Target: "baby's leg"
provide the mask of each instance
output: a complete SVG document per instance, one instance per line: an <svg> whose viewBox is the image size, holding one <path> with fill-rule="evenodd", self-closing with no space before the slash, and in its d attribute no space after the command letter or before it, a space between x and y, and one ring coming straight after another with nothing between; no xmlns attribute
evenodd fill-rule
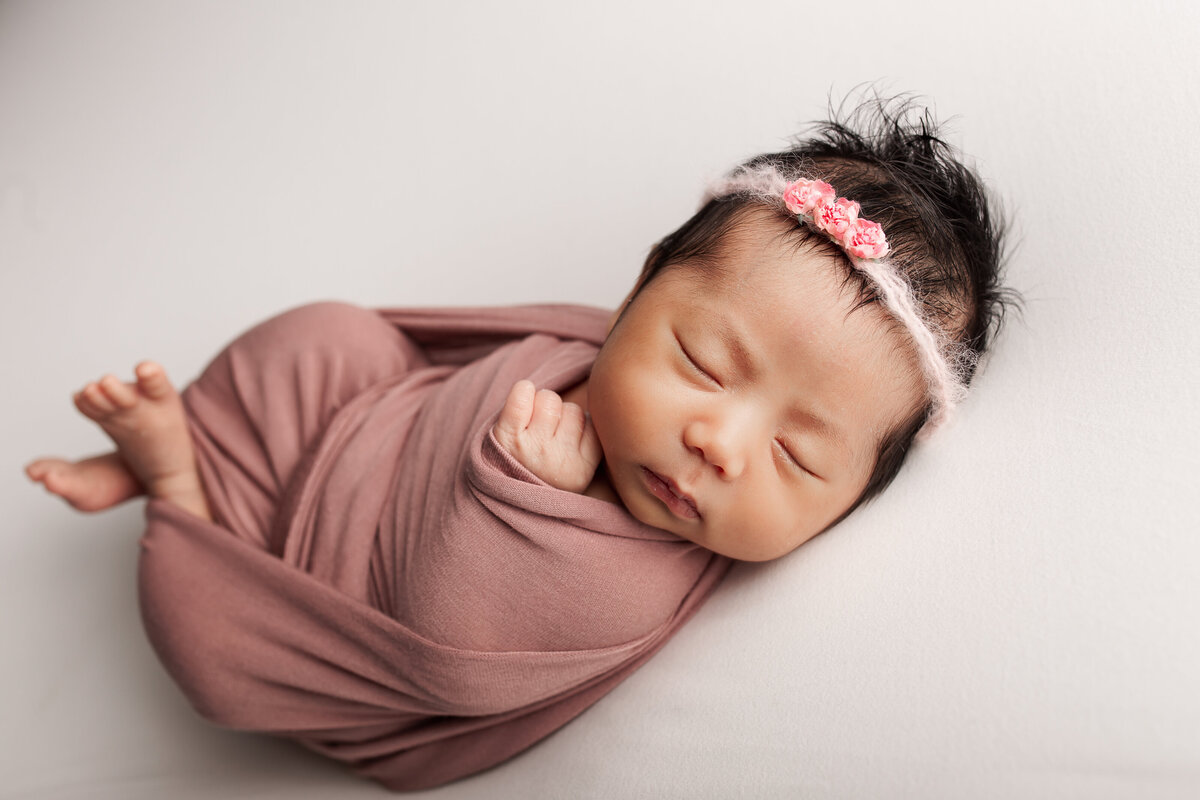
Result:
<svg viewBox="0 0 1200 800"><path fill-rule="evenodd" d="M322 439L325 430L342 407L381 381L398 381L411 370L429 365L419 347L373 310L342 302L326 301L295 307L253 326L230 342L182 393L199 470L216 523L256 546L279 555L289 520L278 517L283 502L302 464Z"/></svg>
<svg viewBox="0 0 1200 800"><path fill-rule="evenodd" d="M136 367L137 383L125 384L110 375L87 386L74 396L77 409L101 426L117 446L117 452L72 463L50 458L35 461L26 468L27 474L81 510L101 510L143 492L172 502L204 519L212 519L197 470L194 451L180 397L158 364L146 361Z"/></svg>

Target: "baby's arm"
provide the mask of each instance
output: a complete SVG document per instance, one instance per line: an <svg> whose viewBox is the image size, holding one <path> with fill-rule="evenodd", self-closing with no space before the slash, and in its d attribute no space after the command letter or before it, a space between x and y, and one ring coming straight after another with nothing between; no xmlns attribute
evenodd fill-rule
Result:
<svg viewBox="0 0 1200 800"><path fill-rule="evenodd" d="M571 492L582 493L590 483L602 457L602 450L594 428L580 406L574 403L564 403L559 395L547 388L536 392L532 381L520 380L513 386L493 431L498 442L524 466L551 486Z"/></svg>

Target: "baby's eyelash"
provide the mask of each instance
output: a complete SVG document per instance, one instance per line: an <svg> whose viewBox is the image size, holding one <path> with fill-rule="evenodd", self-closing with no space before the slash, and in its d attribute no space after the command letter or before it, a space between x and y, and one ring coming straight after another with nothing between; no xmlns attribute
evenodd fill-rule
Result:
<svg viewBox="0 0 1200 800"><path fill-rule="evenodd" d="M720 383L708 370L704 369L688 351L677 337L677 343L682 354L691 367L703 376L709 380L720 385Z"/></svg>
<svg viewBox="0 0 1200 800"><path fill-rule="evenodd" d="M813 474L792 452L782 440L775 440L784 454L786 459L796 468L805 473L809 474Z"/></svg>

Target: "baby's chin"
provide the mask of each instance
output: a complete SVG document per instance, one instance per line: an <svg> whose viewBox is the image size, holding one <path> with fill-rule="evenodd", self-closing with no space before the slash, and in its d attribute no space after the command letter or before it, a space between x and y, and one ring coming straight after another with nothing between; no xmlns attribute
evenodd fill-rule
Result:
<svg viewBox="0 0 1200 800"><path fill-rule="evenodd" d="M724 535L719 531L703 531L704 535L685 536L676 532L676 534L714 553L734 560L758 563L772 561L782 557L794 550L795 546L778 542L764 543L745 542L745 531L740 528Z"/></svg>
<svg viewBox="0 0 1200 800"><path fill-rule="evenodd" d="M714 552L699 536L700 531L681 530L679 525L668 527L663 524L664 516L659 508L652 505L644 509L637 501L631 504L622 501L622 504L630 514L644 524L656 528L681 539ZM665 518L669 526L673 521L670 517Z"/></svg>
<svg viewBox="0 0 1200 800"><path fill-rule="evenodd" d="M645 525L659 529L688 541L699 544L693 539L663 525L664 521L669 523L670 519L664 516L662 508L645 496L642 486L624 487L625 493L629 494L628 500L622 493L621 482L612 480L606 468L598 470L597 474L604 473L604 484L611 493L611 497L602 498L608 499L624 508L626 512ZM593 496L601 496L594 491L598 481L594 481L587 493Z"/></svg>

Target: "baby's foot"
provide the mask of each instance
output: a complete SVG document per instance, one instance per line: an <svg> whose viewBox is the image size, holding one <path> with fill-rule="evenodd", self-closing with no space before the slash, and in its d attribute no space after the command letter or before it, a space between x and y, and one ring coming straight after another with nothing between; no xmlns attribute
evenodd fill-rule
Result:
<svg viewBox="0 0 1200 800"><path fill-rule="evenodd" d="M72 462L53 458L38 459L26 466L25 471L32 480L42 483L48 491L62 497L77 510L88 512L104 510L143 493L143 488L117 452Z"/></svg>
<svg viewBox="0 0 1200 800"><path fill-rule="evenodd" d="M127 384L110 375L88 385L74 396L75 406L86 416L99 424L117 446L120 456L149 496L169 500L207 520L211 517L196 466L195 457L181 399L161 367L156 362L144 361L135 368L137 383Z"/></svg>

